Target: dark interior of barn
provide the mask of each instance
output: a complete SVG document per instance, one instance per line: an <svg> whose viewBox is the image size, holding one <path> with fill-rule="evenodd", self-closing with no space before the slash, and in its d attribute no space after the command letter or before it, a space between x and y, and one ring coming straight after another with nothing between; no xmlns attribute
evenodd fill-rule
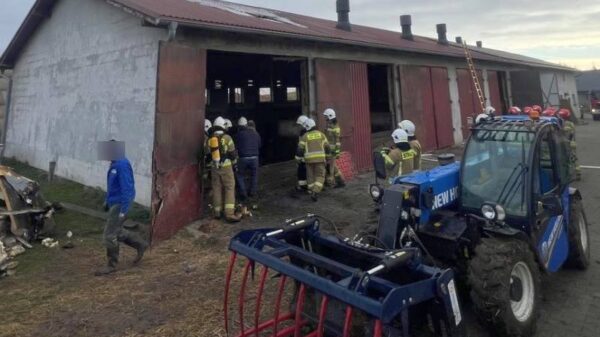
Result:
<svg viewBox="0 0 600 337"><path fill-rule="evenodd" d="M239 118L243 116L250 120L255 121L258 131L262 138L261 164L268 164L290 160L294 158L298 137L298 132L295 124L297 117L302 114L305 99L303 82L305 84L306 63L305 59L255 54L249 54L214 51L209 51L207 57L207 102L206 117L212 121L219 116L230 119L235 126Z"/></svg>
<svg viewBox="0 0 600 337"><path fill-rule="evenodd" d="M393 122L392 112L390 102L389 77L390 65L370 64L368 66L368 77L371 119L371 133L378 133L392 130Z"/></svg>

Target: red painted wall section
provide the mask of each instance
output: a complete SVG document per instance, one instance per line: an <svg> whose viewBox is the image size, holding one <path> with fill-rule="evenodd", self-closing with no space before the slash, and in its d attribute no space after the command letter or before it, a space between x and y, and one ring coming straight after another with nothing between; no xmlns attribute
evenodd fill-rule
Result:
<svg viewBox="0 0 600 337"><path fill-rule="evenodd" d="M153 164L152 229L152 238L154 242L168 238L184 226L201 217L202 192L198 163L198 155L202 147L204 135L203 129L205 109L206 51L188 47L173 43L160 43L158 75L157 102Z"/></svg>
<svg viewBox="0 0 600 337"><path fill-rule="evenodd" d="M431 81L433 89L433 95L432 99L434 103L436 132L437 138L437 148L444 148L454 145L453 126L451 104L449 82L447 68L431 67Z"/></svg>
<svg viewBox="0 0 600 337"><path fill-rule="evenodd" d="M506 113L506 111L502 111L503 107L501 96L500 88L499 79L497 71L488 71L488 84L490 95L490 102L491 106L495 108L498 114Z"/></svg>
<svg viewBox="0 0 600 337"><path fill-rule="evenodd" d="M463 138L466 139L470 133L467 121L467 117L474 117L481 112L480 104L477 95L469 70L465 69L457 69L458 84L459 90L459 100L461 112L461 117Z"/></svg>
<svg viewBox="0 0 600 337"><path fill-rule="evenodd" d="M360 172L369 170L372 166L371 126L369 97L368 76L367 65L364 63L351 63L350 67L352 82L352 106L354 122L353 132L354 144L354 149L353 156L356 169Z"/></svg>
<svg viewBox="0 0 600 337"><path fill-rule="evenodd" d="M363 63L334 60L316 59L315 64L317 83L317 113L319 128L324 130L325 124L322 112L327 108L332 108L336 111L342 134L342 150L350 152L356 169L362 172L371 169L372 165L371 158L371 147L370 116L367 66Z"/></svg>
<svg viewBox="0 0 600 337"><path fill-rule="evenodd" d="M423 107L423 111L420 122L417 126L417 128L422 130L423 137L419 139L425 150L433 150L438 148L436 119L435 112L435 105L433 99L434 94L430 67L420 67L419 72L422 79L421 83Z"/></svg>

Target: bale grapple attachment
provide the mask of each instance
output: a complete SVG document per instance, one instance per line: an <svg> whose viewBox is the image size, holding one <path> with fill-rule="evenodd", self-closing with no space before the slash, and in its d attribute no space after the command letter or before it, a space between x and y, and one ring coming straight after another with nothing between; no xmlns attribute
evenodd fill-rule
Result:
<svg viewBox="0 0 600 337"><path fill-rule="evenodd" d="M409 336L419 329L428 327L443 336L463 336L462 318L454 284L453 272L423 265L420 250L416 248L408 248L400 250L384 250L335 236L320 234L321 218L311 215L306 217L287 221L280 229L264 229L243 231L232 239L229 247L232 253L227 271L224 298L225 328L228 336L245 337L256 336L293 337L350 336Z"/></svg>

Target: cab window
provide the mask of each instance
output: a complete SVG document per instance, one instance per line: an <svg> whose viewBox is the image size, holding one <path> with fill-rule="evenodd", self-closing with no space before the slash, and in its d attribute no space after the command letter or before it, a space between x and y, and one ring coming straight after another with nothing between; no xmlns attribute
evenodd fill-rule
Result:
<svg viewBox="0 0 600 337"><path fill-rule="evenodd" d="M555 162L555 155L553 138L550 133L546 133L539 144L539 148L537 152L537 156L534 169L534 182L533 180L534 193L538 195L545 195L555 190L558 186L558 175L556 171L556 166L552 164Z"/></svg>

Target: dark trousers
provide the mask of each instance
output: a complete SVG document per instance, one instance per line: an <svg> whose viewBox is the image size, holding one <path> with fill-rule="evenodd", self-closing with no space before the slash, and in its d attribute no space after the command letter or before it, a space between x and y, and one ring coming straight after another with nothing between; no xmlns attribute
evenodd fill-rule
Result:
<svg viewBox="0 0 600 337"><path fill-rule="evenodd" d="M243 201L248 199L248 197L254 197L257 195L258 181L258 173L259 161L258 157L241 157L238 161L238 169L236 173L238 192L240 199Z"/></svg>
<svg viewBox="0 0 600 337"><path fill-rule="evenodd" d="M109 209L108 218L105 227L103 237L105 246L107 250L108 265L114 268L117 264L119 259L120 242L121 242L137 250L145 248L148 244L138 233L132 232L124 228L123 227L124 219L119 219L120 205L114 205Z"/></svg>

